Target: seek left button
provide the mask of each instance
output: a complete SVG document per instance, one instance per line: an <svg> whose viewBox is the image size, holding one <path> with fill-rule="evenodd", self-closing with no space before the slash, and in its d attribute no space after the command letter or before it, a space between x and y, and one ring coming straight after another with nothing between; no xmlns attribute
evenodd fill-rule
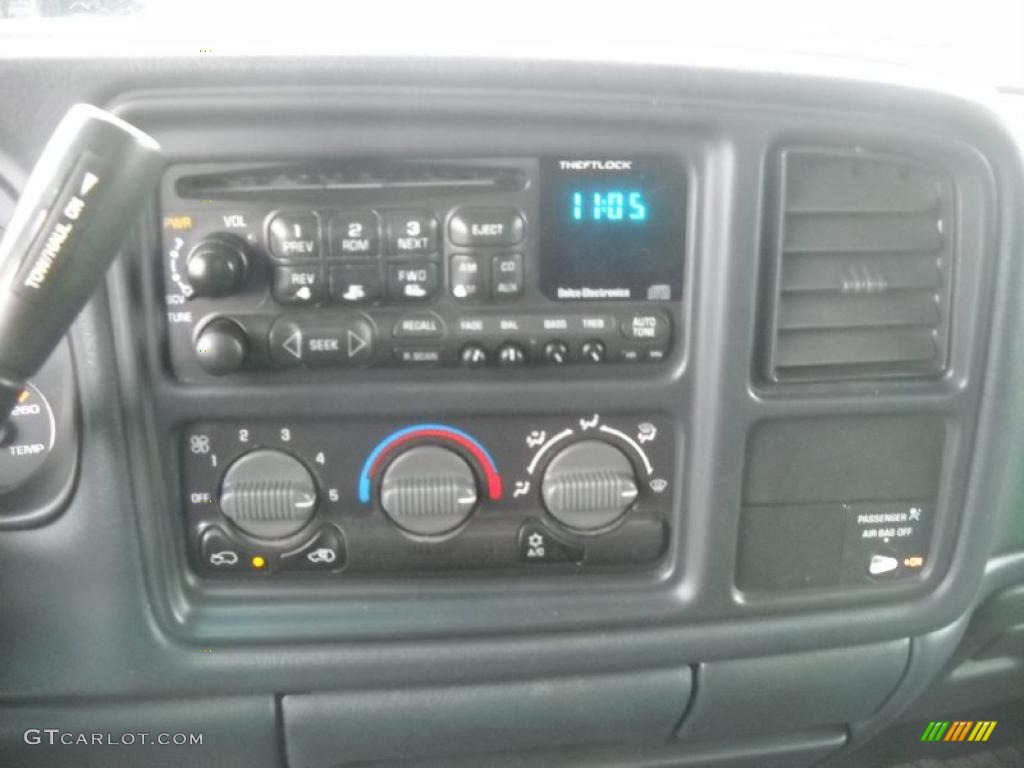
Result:
<svg viewBox="0 0 1024 768"><path fill-rule="evenodd" d="M363 365L373 357L374 345L374 333L372 325L361 315L355 314L349 317L327 320L282 318L275 322L269 333L269 343L271 356L275 364L282 367L339 365Z"/></svg>
<svg viewBox="0 0 1024 768"><path fill-rule="evenodd" d="M317 266L290 266L274 268L273 293L275 300L282 304L299 305L309 305L314 304L324 299L326 295L326 285L323 269Z"/></svg>

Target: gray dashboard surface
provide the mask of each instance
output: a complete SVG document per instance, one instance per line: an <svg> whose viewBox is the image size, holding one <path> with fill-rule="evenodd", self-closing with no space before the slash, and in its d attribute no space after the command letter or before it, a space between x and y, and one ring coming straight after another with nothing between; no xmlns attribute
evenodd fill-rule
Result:
<svg viewBox="0 0 1024 768"><path fill-rule="evenodd" d="M1019 152L992 113L966 99L900 85L818 79L804 75L567 63L319 58L173 59L0 60L0 147L13 179L30 166L49 131L70 104L80 101L123 106L149 93L191 98L250 87L304 99L306 111L324 102L377 101L391 89L415 96L416 109L430 111L432 97L473 110L482 98L498 111L532 99L549 103L572 93L592 106L606 97L621 119L632 110L650 117L701 109L721 113L768 101L773 108L814 121L823 114L898 115L915 125L935 121L947 134L982 150L991 166L997 201L993 293L978 328L988 342L970 358L979 399L977 436L964 451L966 527L950 538L949 574L915 595L882 604L860 603L843 610L788 608L739 619L707 613L698 623L670 611L647 615L630 626L604 626L598 599L581 605L575 618L587 626L574 630L567 617L516 602L531 630L449 631L421 622L419 631L392 638L383 619L369 639L343 639L336 627L308 638L266 638L264 612L235 607L226 617L205 609L167 563L180 543L160 540L152 517L162 515L168 478L152 475L147 371L124 363L145 340L125 308L138 307L135 284L119 269L76 324L70 337L76 358L83 438L78 487L65 513L46 527L0 535L0 713L13 707L84 706L100 698L124 700L219 696L240 697L264 716L269 695L463 683L491 683L646 670L680 670L692 664L874 643L928 635L955 623L996 589L1024 580L1024 553L1018 547L989 562L995 526L1012 520L1024 495L1018 432L1024 413L1023 321L1017 299L1024 279L1017 254L1021 237ZM724 379L748 381L750 358L724 359L747 316L727 318L714 309L735 273L721 263L701 276L703 322L693 358L693 388L723 410L730 404L712 393ZM697 416L691 428L700 450L726 460L721 476L736 472L743 448L716 445L720 415ZM691 589L712 571L716 547L727 546L709 517L705 551L681 542L699 570ZM915 641L904 687L916 691L937 669L928 663L929 645ZM718 233L717 245L757 250L750 234ZM756 201L721 201L738 218L757 217ZM690 498L710 506L717 500L713 475ZM289 606L312 625L323 605ZM455 391L438 399L438 409L453 409L461 398ZM839 398L831 405L840 412L858 413L857 403ZM475 606L454 600L445 610L475 611ZM595 394L613 408L616 398L607 392ZM945 642L938 656L951 655L955 643Z"/></svg>

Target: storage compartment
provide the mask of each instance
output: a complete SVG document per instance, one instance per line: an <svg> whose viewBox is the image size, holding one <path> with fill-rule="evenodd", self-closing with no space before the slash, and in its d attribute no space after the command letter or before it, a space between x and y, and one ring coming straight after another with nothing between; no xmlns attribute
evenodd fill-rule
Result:
<svg viewBox="0 0 1024 768"><path fill-rule="evenodd" d="M513 753L533 749L577 746L658 745L669 739L688 705L692 682L692 670L685 668L583 678L564 678L482 685L364 692L288 695L281 702L289 768L326 768L365 761L407 759L494 753Z"/></svg>
<svg viewBox="0 0 1024 768"><path fill-rule="evenodd" d="M869 717L877 711L899 683L908 661L910 640L903 639L881 644L703 664L698 667L695 704L678 733L684 739L732 741L744 737L796 732L823 726L840 726Z"/></svg>

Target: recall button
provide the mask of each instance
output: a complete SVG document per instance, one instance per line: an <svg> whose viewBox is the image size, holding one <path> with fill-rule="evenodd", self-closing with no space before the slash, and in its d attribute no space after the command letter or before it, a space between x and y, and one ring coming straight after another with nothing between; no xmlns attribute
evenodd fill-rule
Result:
<svg viewBox="0 0 1024 768"><path fill-rule="evenodd" d="M525 226L523 218L518 211L512 208L460 208L452 217L449 224L449 237L453 244L464 246L509 245L518 243L523 239Z"/></svg>
<svg viewBox="0 0 1024 768"><path fill-rule="evenodd" d="M393 336L404 338L439 338L445 335L445 326L443 321L438 315L431 313L417 313L403 316L398 320L393 329Z"/></svg>

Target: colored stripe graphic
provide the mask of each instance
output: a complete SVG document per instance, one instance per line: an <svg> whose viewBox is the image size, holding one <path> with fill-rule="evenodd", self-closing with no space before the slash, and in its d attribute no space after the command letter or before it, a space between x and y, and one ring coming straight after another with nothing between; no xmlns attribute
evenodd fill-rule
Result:
<svg viewBox="0 0 1024 768"><path fill-rule="evenodd" d="M997 721L978 721L968 737L968 741L983 742L987 741L995 727Z"/></svg>
<svg viewBox="0 0 1024 768"><path fill-rule="evenodd" d="M488 495L493 501L502 497L502 482L493 458L479 442L467 433L449 426L440 424L420 424L401 429L387 436L379 442L366 459L359 476L358 487L359 500L363 503L368 503L370 499L372 478L387 451L403 443L420 438L438 438L453 442L465 449L478 461L485 474L488 490Z"/></svg>
<svg viewBox="0 0 1024 768"><path fill-rule="evenodd" d="M949 731L943 741L963 741L969 731L970 727L974 725L973 721L954 721L951 726Z"/></svg>
<svg viewBox="0 0 1024 768"><path fill-rule="evenodd" d="M921 736L921 741L940 741L946 732L950 724L948 721L931 721Z"/></svg>

